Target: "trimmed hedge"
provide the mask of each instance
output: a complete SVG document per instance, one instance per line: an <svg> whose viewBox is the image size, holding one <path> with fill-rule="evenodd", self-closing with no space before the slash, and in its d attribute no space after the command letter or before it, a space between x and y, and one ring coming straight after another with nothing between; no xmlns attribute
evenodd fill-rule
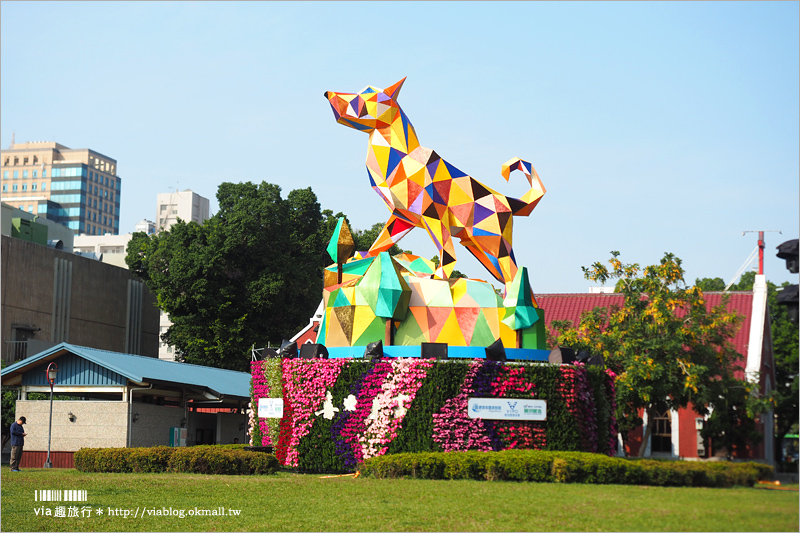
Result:
<svg viewBox="0 0 800 533"><path fill-rule="evenodd" d="M379 478L391 478L406 477L418 479L468 479L477 480L640 485L714 487L753 486L757 481L771 479L773 475L773 467L758 463L704 462L620 458L581 452L559 452L528 450L506 450L498 452L405 453L373 457L360 466L361 475Z"/></svg>
<svg viewBox="0 0 800 533"><path fill-rule="evenodd" d="M85 472L123 473L138 472L155 473L164 472L236 475L273 474L280 465L274 455L241 450L241 445L216 446L204 445L191 447L173 447L161 446L145 448L82 448L74 453L74 463L77 470Z"/></svg>

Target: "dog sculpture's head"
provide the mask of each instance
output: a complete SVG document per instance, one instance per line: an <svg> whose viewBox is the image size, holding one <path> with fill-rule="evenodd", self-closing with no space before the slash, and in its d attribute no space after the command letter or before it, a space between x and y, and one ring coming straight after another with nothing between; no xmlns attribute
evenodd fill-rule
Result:
<svg viewBox="0 0 800 533"><path fill-rule="evenodd" d="M400 90L406 78L385 89L380 89L368 86L358 93L345 93L326 91L324 95L331 105L335 117L338 123L369 133L374 130L383 128L392 124L400 110L396 100Z"/></svg>

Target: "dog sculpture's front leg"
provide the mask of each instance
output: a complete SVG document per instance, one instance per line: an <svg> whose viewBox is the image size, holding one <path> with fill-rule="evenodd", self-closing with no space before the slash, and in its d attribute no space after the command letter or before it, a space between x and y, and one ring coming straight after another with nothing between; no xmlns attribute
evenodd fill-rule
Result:
<svg viewBox="0 0 800 533"><path fill-rule="evenodd" d="M423 225L437 248L440 261L440 263L435 273L435 277L443 279L448 279L454 270L456 259L454 247L454 241L447 222L426 217L422 218ZM444 216L447 216L447 211Z"/></svg>
<svg viewBox="0 0 800 533"><path fill-rule="evenodd" d="M367 252L359 252L359 257L372 257L376 256L382 252L389 250L392 246L401 240L414 226L405 220L392 214L384 226L380 234Z"/></svg>

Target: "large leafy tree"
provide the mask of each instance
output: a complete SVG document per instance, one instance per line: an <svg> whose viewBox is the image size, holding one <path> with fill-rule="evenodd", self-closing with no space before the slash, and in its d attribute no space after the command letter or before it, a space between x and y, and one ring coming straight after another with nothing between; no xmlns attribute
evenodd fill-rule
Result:
<svg viewBox="0 0 800 533"><path fill-rule="evenodd" d="M774 390L774 410L776 419L775 428L776 457L780 457L779 449L781 438L786 434L797 430L800 408L798 401L800 394L798 386L798 328L789 319L786 308L777 302L778 292L790 284L786 282L779 286L767 280L768 298L776 379ZM732 285L729 290L738 291L752 291L756 273L751 271L743 274L738 283ZM720 278L705 278L696 280L696 284L706 291L713 290L720 291L724 289L726 283Z"/></svg>
<svg viewBox="0 0 800 533"><path fill-rule="evenodd" d="M179 357L186 362L243 371L247 371L251 344L263 345L269 342L277 343L293 334L309 319L319 301L322 288L322 269L329 260L323 257L326 230L329 238L330 213L321 213L316 197L310 188L291 191L286 199L282 198L280 187L264 182L258 183L222 183L218 190L219 212L201 225L180 221L168 231L154 236L136 233L129 245L126 260L130 269L137 273L157 296L159 307L171 316L172 326L161 338L176 348Z"/></svg>
<svg viewBox="0 0 800 533"><path fill-rule="evenodd" d="M617 279L616 291L622 293L625 301L621 307L597 308L583 315L578 325L566 321L554 322L559 344L603 355L607 366L616 373L618 417L623 435L642 424L641 411L646 412L649 420L653 420L659 412L687 407L690 403L699 414L705 415L722 404L730 387L736 386L749 393L752 385L734 378L734 368L741 365L741 357L734 350L730 341L740 321L736 315L728 312L724 304L709 310L706 306L702 289L686 285L680 259L669 253L665 254L659 264L642 268L637 264L623 264L617 252L613 252L608 266L598 262L583 269L586 279L603 283ZM648 423L643 442L648 442L653 425ZM646 451L642 445L640 455Z"/></svg>

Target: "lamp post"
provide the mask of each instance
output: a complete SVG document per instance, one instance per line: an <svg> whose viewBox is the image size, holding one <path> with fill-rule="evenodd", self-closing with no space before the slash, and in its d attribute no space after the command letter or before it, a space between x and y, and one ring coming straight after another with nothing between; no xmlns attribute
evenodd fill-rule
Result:
<svg viewBox="0 0 800 533"><path fill-rule="evenodd" d="M51 437L52 431L52 421L53 399L53 386L58 370L57 365L52 361L48 366L46 371L47 379L49 382L51 391L50 400L50 414L48 440L48 449L47 458L43 468L52 468L52 465L50 457Z"/></svg>

